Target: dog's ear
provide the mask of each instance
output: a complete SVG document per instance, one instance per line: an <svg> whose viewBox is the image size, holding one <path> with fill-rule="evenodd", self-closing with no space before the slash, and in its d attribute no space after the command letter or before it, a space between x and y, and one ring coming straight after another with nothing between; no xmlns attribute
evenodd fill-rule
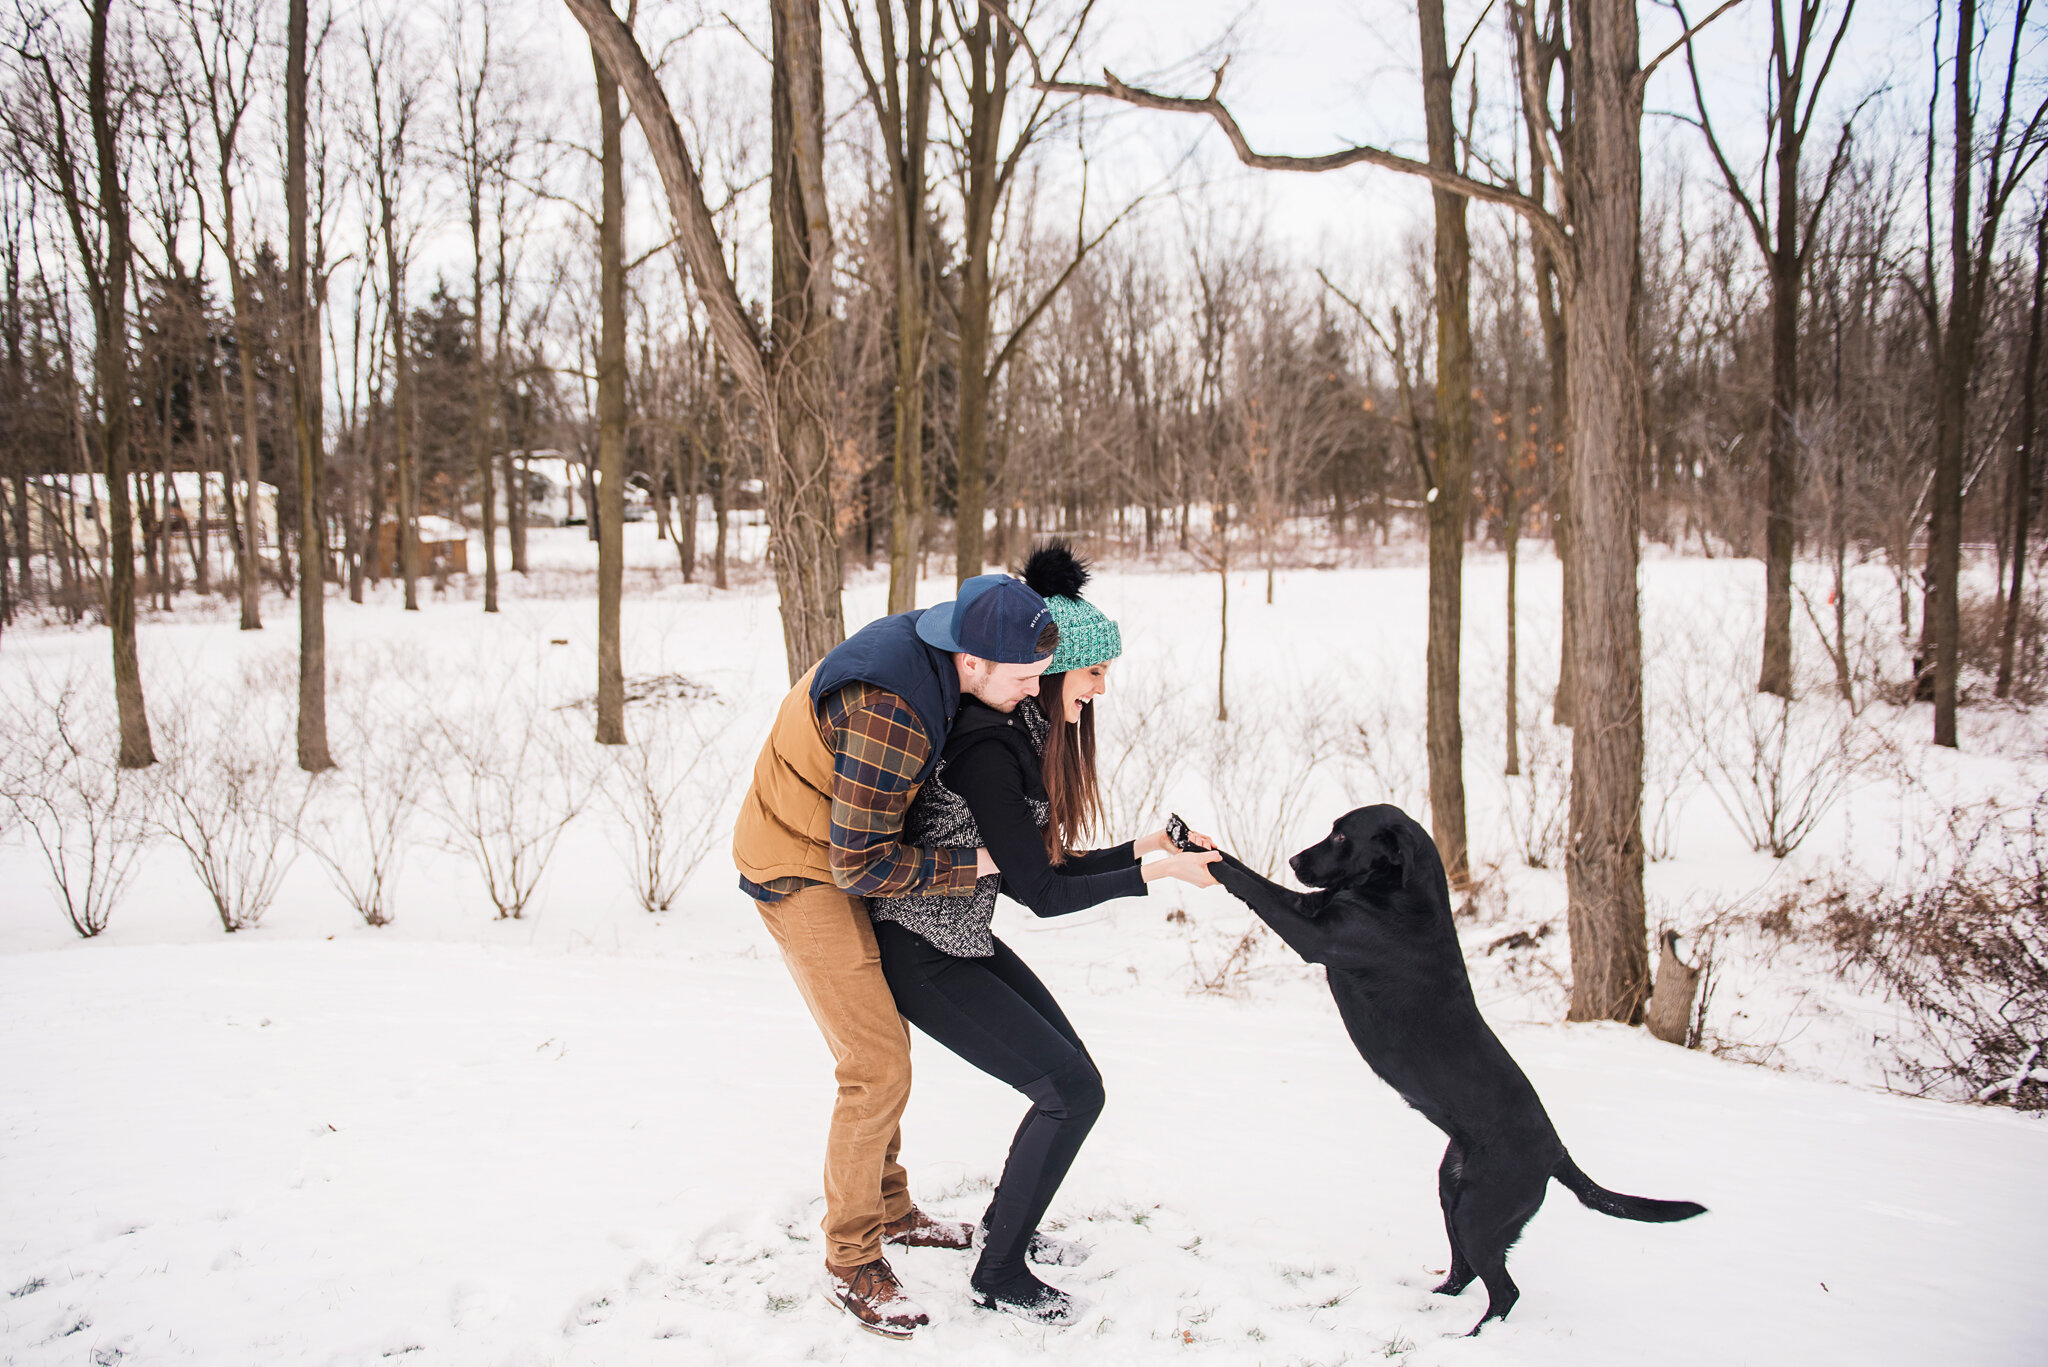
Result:
<svg viewBox="0 0 2048 1367"><path fill-rule="evenodd" d="M1367 842L1368 853L1362 871L1364 878L1396 877L1404 887L1409 883L1408 856L1404 844L1394 829L1384 826L1372 833Z"/></svg>
<svg viewBox="0 0 2048 1367"><path fill-rule="evenodd" d="M1384 830L1384 837L1390 841L1398 852L1394 859L1401 871L1401 883L1404 889L1427 885L1433 873L1441 868L1441 859L1433 839L1427 830L1403 813Z"/></svg>

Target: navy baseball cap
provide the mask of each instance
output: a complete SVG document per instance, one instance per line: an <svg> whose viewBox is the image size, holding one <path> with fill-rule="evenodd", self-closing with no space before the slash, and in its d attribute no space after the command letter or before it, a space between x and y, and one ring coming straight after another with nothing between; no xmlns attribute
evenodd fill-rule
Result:
<svg viewBox="0 0 2048 1367"><path fill-rule="evenodd" d="M1046 601L1020 579L1001 573L972 577L962 584L954 601L938 604L922 613L915 626L920 639L942 650L969 654L992 662L1028 665L1049 658L1049 653L1036 648L1038 637L1052 620Z"/></svg>

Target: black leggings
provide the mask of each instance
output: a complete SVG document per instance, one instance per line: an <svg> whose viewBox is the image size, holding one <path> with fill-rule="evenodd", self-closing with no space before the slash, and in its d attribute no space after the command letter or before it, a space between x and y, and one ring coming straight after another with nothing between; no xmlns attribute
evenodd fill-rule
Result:
<svg viewBox="0 0 2048 1367"><path fill-rule="evenodd" d="M923 1032L981 1070L1023 1092L1033 1103L1017 1132L985 1221L988 1231L979 1273L997 1276L1021 1271L1029 1241L1104 1104L1103 1082L1079 1036L1042 983L1000 939L991 958L959 958L944 953L917 934L889 921L874 922L882 967L901 1014Z"/></svg>

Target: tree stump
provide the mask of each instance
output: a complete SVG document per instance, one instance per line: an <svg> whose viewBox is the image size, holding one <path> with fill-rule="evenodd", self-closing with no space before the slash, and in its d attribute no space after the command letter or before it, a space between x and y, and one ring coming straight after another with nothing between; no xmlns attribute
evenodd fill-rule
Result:
<svg viewBox="0 0 2048 1367"><path fill-rule="evenodd" d="M1684 1047L1688 1046L1694 1002L1702 969L1687 964L1679 958L1676 949L1679 937L1675 931L1665 930L1662 936L1662 946L1651 997L1646 1010L1646 1025L1656 1038Z"/></svg>

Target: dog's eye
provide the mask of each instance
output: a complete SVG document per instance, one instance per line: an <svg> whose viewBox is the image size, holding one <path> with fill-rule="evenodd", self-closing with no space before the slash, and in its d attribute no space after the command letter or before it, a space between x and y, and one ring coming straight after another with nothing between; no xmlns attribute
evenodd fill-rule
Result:
<svg viewBox="0 0 2048 1367"><path fill-rule="evenodd" d="M1341 845L1346 843L1346 836L1341 833L1334 833L1331 842L1334 845Z"/></svg>

